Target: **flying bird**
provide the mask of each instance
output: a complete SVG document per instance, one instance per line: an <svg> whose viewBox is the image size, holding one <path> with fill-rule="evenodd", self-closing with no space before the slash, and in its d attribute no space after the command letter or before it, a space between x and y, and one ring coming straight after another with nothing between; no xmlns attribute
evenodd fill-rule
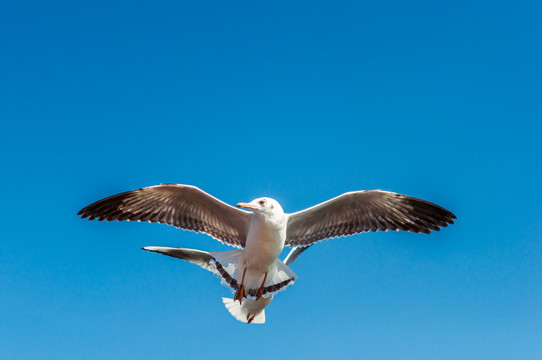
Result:
<svg viewBox="0 0 542 360"><path fill-rule="evenodd" d="M273 299L274 296L272 295L258 299L247 299L241 303L230 298L221 298L230 314L238 320L245 323L261 324L265 323L265 309ZM203 268L212 272L220 277L217 273L214 253L197 250L169 247L150 246L142 248L144 250L154 252L184 260L195 264ZM302 253L310 246L305 247L296 247L291 250L284 261L285 266L290 266L298 257Z"/></svg>
<svg viewBox="0 0 542 360"><path fill-rule="evenodd" d="M305 247L325 239L346 236L371 231L401 230L418 233L429 233L454 223L455 215L442 207L424 200L387 191L375 190L348 192L304 210L289 214L285 213L278 201L266 197L258 198L248 203L238 203L236 208L223 202L194 186L177 184L163 184L117 194L98 201L82 209L78 214L85 218L111 221L116 220L159 222L192 231L205 233L222 242L241 249L213 254L213 270L221 279L223 284L235 291L233 299L241 304L245 298L258 300L283 290L295 282L297 275L278 258L284 246L293 247Z"/></svg>

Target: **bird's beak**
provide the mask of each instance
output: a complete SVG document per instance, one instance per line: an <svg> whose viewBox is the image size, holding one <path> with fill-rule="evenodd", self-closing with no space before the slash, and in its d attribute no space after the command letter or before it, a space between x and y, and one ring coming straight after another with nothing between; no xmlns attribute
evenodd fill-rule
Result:
<svg viewBox="0 0 542 360"><path fill-rule="evenodd" d="M254 207L254 205L247 203L238 203L236 206L240 208L253 209Z"/></svg>

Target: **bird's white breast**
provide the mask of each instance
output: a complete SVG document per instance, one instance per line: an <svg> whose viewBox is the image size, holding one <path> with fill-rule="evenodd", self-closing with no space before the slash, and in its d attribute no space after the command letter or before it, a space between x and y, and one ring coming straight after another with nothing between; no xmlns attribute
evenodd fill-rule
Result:
<svg viewBox="0 0 542 360"><path fill-rule="evenodd" d="M254 270L259 269L266 272L269 267L277 258L283 249L286 237L286 219L266 219L267 221L256 215L252 215L250 226L247 236L245 251L245 261L246 267Z"/></svg>

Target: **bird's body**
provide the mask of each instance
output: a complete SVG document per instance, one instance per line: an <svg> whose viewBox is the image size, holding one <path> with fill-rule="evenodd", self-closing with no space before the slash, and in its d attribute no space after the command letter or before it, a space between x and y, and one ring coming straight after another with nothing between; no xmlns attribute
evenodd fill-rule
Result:
<svg viewBox="0 0 542 360"><path fill-rule="evenodd" d="M297 277L278 257L284 246L303 248L325 239L351 235L369 231L387 230L429 233L454 223L455 215L442 207L427 201L391 192L377 190L349 192L304 210L289 214L285 214L278 201L268 198L259 198L247 203L238 203L237 207L249 209L251 213L230 206L193 186L185 185L165 184L126 192L100 200L82 209L79 213L84 218L103 220L132 220L164 223L192 231L207 233L218 240L242 249L210 254L204 266L221 278L222 283L236 292L233 300L242 304L244 297L256 300L267 298L293 284Z"/></svg>
<svg viewBox="0 0 542 360"><path fill-rule="evenodd" d="M278 220L273 219L266 221L254 214L251 217L250 228L247 237L246 244L244 251L243 261L245 266L249 269L254 270L264 270L271 265L281 252L284 246L286 238L286 218L283 212Z"/></svg>
<svg viewBox="0 0 542 360"><path fill-rule="evenodd" d="M244 285L247 289L258 289L265 279L264 287L270 285L276 273L277 269L275 262L282 251L286 240L286 227L287 219L278 202L270 199L265 199L266 202L274 201L275 205L274 211L269 213L264 216L255 213L251 215L250 225L246 240L246 245L241 256L239 258L237 273L242 274L246 271Z"/></svg>

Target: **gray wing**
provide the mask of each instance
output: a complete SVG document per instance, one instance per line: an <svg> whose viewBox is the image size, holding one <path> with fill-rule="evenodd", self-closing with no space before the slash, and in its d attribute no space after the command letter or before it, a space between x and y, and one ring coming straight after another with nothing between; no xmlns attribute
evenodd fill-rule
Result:
<svg viewBox="0 0 542 360"><path fill-rule="evenodd" d="M141 249L144 249L142 250L158 253L169 256L184 260L195 264L201 267L206 270L213 272L215 268L211 265L211 261L216 259L209 253L202 251L190 249L167 247L148 246Z"/></svg>
<svg viewBox="0 0 542 360"><path fill-rule="evenodd" d="M401 230L419 233L428 233L432 230L438 231L442 228L454 223L455 215L449 211L437 205L427 201L391 192L373 190L349 192L305 210L290 214L288 221L286 246L306 246L327 238L341 237L364 232L382 230Z"/></svg>
<svg viewBox="0 0 542 360"><path fill-rule="evenodd" d="M290 266L293 262L295 262L298 257L302 253L310 247L310 244L309 246L295 247L291 249L291 250L283 261L286 266Z"/></svg>
<svg viewBox="0 0 542 360"><path fill-rule="evenodd" d="M143 221L163 223L184 229L207 234L218 240L237 247L244 247L250 223L250 213L231 206L215 198L194 186L175 184L166 184L155 186L147 187L114 195L98 201L80 210L78 214L85 218L111 221L114 220Z"/></svg>

